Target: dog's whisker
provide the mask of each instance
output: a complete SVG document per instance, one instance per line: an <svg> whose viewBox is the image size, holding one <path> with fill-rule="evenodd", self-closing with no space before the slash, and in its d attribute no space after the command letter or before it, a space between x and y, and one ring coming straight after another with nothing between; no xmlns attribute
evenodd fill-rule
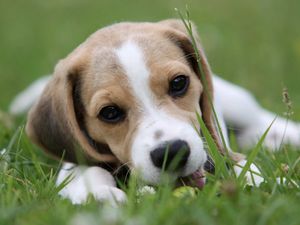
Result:
<svg viewBox="0 0 300 225"><path fill-rule="evenodd" d="M129 165L133 162L129 161L127 162L122 164L118 167L116 167L118 168L114 170L113 175L117 174L120 170ZM130 167L127 168L130 169Z"/></svg>
<svg viewBox="0 0 300 225"><path fill-rule="evenodd" d="M124 179L125 183L126 183L129 178L130 174L131 174L132 170L133 169L129 168L125 175Z"/></svg>

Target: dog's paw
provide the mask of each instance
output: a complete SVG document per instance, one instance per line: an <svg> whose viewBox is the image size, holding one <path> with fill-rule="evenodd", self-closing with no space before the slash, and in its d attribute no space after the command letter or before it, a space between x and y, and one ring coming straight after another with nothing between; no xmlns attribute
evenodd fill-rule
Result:
<svg viewBox="0 0 300 225"><path fill-rule="evenodd" d="M125 192L118 188L104 185L101 185L97 187L93 187L92 189L88 189L88 187L74 187L76 186L70 187L70 186L61 190L59 193L63 198L67 198L68 199L74 204L83 204L87 202L89 195L93 196L97 201L102 202L107 202L114 206L115 206L121 203L125 203L127 199Z"/></svg>
<svg viewBox="0 0 300 225"><path fill-rule="evenodd" d="M246 185L254 186L258 187L264 182L266 182L262 175L260 171L255 164L251 164L249 170L246 172L245 177ZM295 180L284 178L286 177L277 177L276 179L276 183L279 185L283 185L287 187L291 186L299 188L299 186ZM244 166L246 165L247 161L245 160L241 160L241 161L237 163L238 164L234 166L234 170L237 176L240 176Z"/></svg>
<svg viewBox="0 0 300 225"><path fill-rule="evenodd" d="M95 199L99 201L107 201L113 204L124 203L128 200L127 199L125 192L120 189L115 187L106 186L102 186L98 188L97 189L97 190L92 193Z"/></svg>
<svg viewBox="0 0 300 225"><path fill-rule="evenodd" d="M107 171L102 168L98 167L92 167L80 166L69 163L64 163L64 164L58 175L57 182L56 180L57 186L61 185L63 183L67 184L60 190L59 195L70 200L74 204L83 204L87 201L89 196L94 197L97 201L106 202L110 202L114 206L118 203L122 203L126 202L126 194L120 189L116 188L116 184L111 174Z"/></svg>
<svg viewBox="0 0 300 225"><path fill-rule="evenodd" d="M247 171L245 175L246 183L249 185L253 186L257 186L258 187L264 180L262 176L261 177L261 173L257 167L253 164L251 164L249 170L250 171ZM247 162L246 160L242 160L235 166L234 167L235 172L237 176L240 176L241 172L242 172L243 168Z"/></svg>
<svg viewBox="0 0 300 225"><path fill-rule="evenodd" d="M269 130L263 143L263 146L270 150L277 150L283 145L289 144L296 148L300 148L300 124L290 120L281 117L277 117L270 113L264 113L259 121L248 127L242 131L237 136L237 140L240 146L244 148L250 148L256 145L258 141L271 124L270 130Z"/></svg>

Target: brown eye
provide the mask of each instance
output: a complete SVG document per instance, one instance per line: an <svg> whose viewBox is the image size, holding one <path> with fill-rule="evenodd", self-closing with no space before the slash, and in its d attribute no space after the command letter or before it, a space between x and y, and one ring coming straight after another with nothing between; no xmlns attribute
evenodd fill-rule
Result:
<svg viewBox="0 0 300 225"><path fill-rule="evenodd" d="M124 111L117 106L107 106L103 108L102 108L99 114L98 113L98 118L103 121L109 123L115 123L119 122L124 119L125 115Z"/></svg>
<svg viewBox="0 0 300 225"><path fill-rule="evenodd" d="M188 88L189 84L189 78L187 76L183 75L180 75L176 77L171 81L170 80L169 87L169 95L173 97L179 97L183 96L186 92Z"/></svg>

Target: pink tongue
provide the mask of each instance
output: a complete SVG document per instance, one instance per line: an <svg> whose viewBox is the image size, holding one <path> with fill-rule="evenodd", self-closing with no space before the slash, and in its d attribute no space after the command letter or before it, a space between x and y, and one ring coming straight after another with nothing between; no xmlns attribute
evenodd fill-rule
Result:
<svg viewBox="0 0 300 225"><path fill-rule="evenodd" d="M201 189L204 187L205 183L205 177L202 171L200 169L198 170L191 175L191 180L193 185Z"/></svg>

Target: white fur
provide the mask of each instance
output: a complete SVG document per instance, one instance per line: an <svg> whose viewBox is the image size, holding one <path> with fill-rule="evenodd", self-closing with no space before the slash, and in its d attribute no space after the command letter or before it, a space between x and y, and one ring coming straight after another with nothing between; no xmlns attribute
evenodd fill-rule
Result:
<svg viewBox="0 0 300 225"><path fill-rule="evenodd" d="M9 108L9 112L14 115L18 115L26 113L30 108L37 100L42 93L45 87L49 81L51 77L49 76L45 76L37 80L22 92L18 94L12 102Z"/></svg>
<svg viewBox="0 0 300 225"><path fill-rule="evenodd" d="M277 150L283 144L290 144L296 147L300 147L300 124L292 121L289 121L262 108L248 91L224 80L216 76L213 77L215 95L221 105L217 106L222 108L222 112L227 125L231 128L237 130L237 140L239 145L244 148L251 148L257 143L259 139L271 124L274 119L274 122L269 131L263 144L266 147L271 150Z"/></svg>
<svg viewBox="0 0 300 225"><path fill-rule="evenodd" d="M69 163L65 163L59 172L56 184L59 185L63 182L70 182L58 193L64 198L70 199L73 204L82 204L86 202L90 193L96 200L103 201L107 201L114 205L115 205L119 202L126 202L126 194L120 189L116 188L116 184L114 179L110 173L106 170L100 167L96 167L79 166Z"/></svg>
<svg viewBox="0 0 300 225"><path fill-rule="evenodd" d="M161 170L157 168L151 163L150 152L163 143L167 141L179 139L186 141L189 145L191 152L186 166L184 170L178 174L173 174L174 179L178 176L185 176L190 174L195 171L205 163L206 159L206 154L203 148L203 144L200 138L192 126L188 124L167 116L163 114L159 114L155 116L153 115L148 118L145 118L141 123L137 131L137 134L133 143L132 148L132 159L134 167L138 169L141 174L142 178L151 183L158 183L160 180ZM159 139L157 141L154 137L155 131L159 129L165 134Z"/></svg>
<svg viewBox="0 0 300 225"><path fill-rule="evenodd" d="M140 102L139 102L142 106L141 110L153 113L157 110L155 110L156 106L153 102L153 96L150 89L150 85L149 80L150 72L146 66L145 61L142 50L140 48L137 44L130 40L122 44L120 48L115 51L121 64L124 69L125 69L126 75L129 81L130 86L135 96Z"/></svg>
<svg viewBox="0 0 300 225"><path fill-rule="evenodd" d="M126 41L120 48L115 51L121 64L125 70L130 85L135 95L139 102L139 106L143 116L140 122L133 142L131 151L132 161L135 169L138 169L143 179L151 183L158 183L160 179L161 170L157 168L151 163L150 152L165 142L180 139L187 142L191 151L189 158L184 170L178 174L173 174L174 179L178 176L185 176L190 174L203 166L206 160L206 154L204 150L202 141L192 125L188 122L181 121L164 112L162 108L156 104L150 87L150 71L146 65L142 50L137 44L132 41ZM162 137L159 139L154 138L155 132L158 131L162 132Z"/></svg>
<svg viewBox="0 0 300 225"><path fill-rule="evenodd" d="M250 185L257 186L259 186L264 180L260 174L261 174L258 168L253 164L251 164L249 169L246 173L245 175L246 183ZM246 160L243 160L239 162L237 166L234 166L234 169L237 176L239 176L241 173L243 168L247 162Z"/></svg>

